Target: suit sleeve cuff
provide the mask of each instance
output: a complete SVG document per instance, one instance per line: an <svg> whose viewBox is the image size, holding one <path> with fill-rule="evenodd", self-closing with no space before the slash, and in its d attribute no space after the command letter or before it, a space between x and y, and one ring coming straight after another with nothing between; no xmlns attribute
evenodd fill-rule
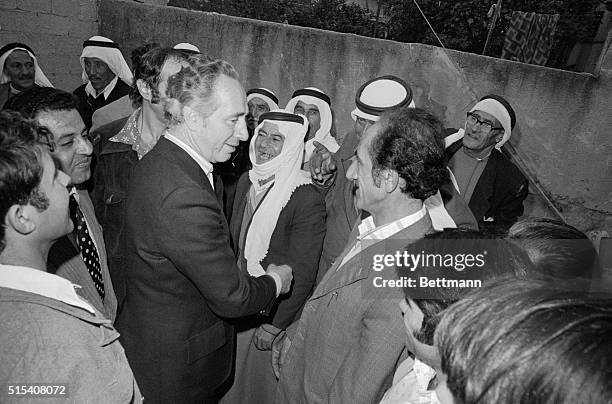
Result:
<svg viewBox="0 0 612 404"><path fill-rule="evenodd" d="M276 287L276 297L278 297L282 288L282 281L280 275L279 275L276 273L272 272L268 272L267 275L271 276L275 283Z"/></svg>

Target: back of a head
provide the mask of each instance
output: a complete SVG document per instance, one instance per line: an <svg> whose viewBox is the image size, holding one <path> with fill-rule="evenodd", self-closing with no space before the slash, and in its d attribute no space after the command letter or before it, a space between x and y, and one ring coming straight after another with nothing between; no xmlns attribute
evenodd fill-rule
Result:
<svg viewBox="0 0 612 404"><path fill-rule="evenodd" d="M12 99L5 108L11 110L19 112L26 118L35 119L40 112L53 111L61 111L77 109L77 102L75 97L68 92L50 87L35 87L19 94Z"/></svg>
<svg viewBox="0 0 612 404"><path fill-rule="evenodd" d="M136 83L138 79L142 79L149 84L147 77L159 75L161 68L158 63L154 63L149 66L143 66L143 56L153 49L161 48L158 43L147 43L134 49L131 54L131 65L134 76L129 95L132 102L136 107L140 106L142 103L142 97L139 92ZM149 71L155 69L156 67L157 73L151 72Z"/></svg>
<svg viewBox="0 0 612 404"><path fill-rule="evenodd" d="M201 112L205 118L213 113L216 107L215 97L216 83L220 76L226 76L233 79L238 80L238 74L231 64L223 60L214 60L202 54L191 54L187 60L188 66L182 67L179 72L171 76L168 80L167 92L168 98L165 103L165 110L171 126L183 121L181 107L187 105Z"/></svg>
<svg viewBox="0 0 612 404"><path fill-rule="evenodd" d="M24 119L18 112L0 111L0 217L3 223L10 207L17 204L21 205L29 203L38 208L45 209L46 198L37 191L42 177L43 171L41 156L43 144L50 144L46 131L31 121ZM5 248L5 228L3 224L0 228L0 253Z"/></svg>
<svg viewBox="0 0 612 404"><path fill-rule="evenodd" d="M404 106L384 113L379 121L380 129L370 146L370 153L372 157L373 169L390 169L396 171L405 182L402 192L409 195L413 198L423 200L436 193L442 184L448 180L448 172L446 168L444 149L441 134L444 129L440 121L432 114L422 109Z"/></svg>
<svg viewBox="0 0 612 404"><path fill-rule="evenodd" d="M415 254L422 253L422 264L412 274L423 275L429 279L464 280L479 280L483 283L496 278L508 276L521 277L534 273L533 267L526 253L519 247L504 239L489 239L482 233L476 230L456 228L430 234L426 238L407 246L406 250ZM462 286L449 285L430 289L403 288L406 298L411 298L423 313L424 317L421 331L417 336L418 340L429 345L433 345L433 334L440 319L439 313L462 298L475 289ZM398 267L399 277L411 276L410 268Z"/></svg>
<svg viewBox="0 0 612 404"><path fill-rule="evenodd" d="M506 404L524 403L536 404L610 403L612 399L612 351L609 346L612 339L612 301L609 296L588 296L567 283L533 279L500 279L463 298L445 312L435 334L435 342L441 356L441 367L447 378L447 386L457 404L477 403Z"/></svg>
<svg viewBox="0 0 612 404"><path fill-rule="evenodd" d="M592 243L585 234L573 227L561 221L544 218L528 218L517 221L509 230L508 237L526 250L537 269L542 275L557 277L562 279L585 278L590 278L598 273L597 266L597 253Z"/></svg>

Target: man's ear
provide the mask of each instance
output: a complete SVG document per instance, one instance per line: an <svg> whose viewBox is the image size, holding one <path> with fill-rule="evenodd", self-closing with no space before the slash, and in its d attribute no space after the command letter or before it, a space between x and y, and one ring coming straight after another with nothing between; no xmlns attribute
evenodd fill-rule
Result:
<svg viewBox="0 0 612 404"><path fill-rule="evenodd" d="M184 121L187 126L190 130L199 130L203 127L204 123L204 119L201 114L197 113L194 109L188 106L183 106L183 110L182 112Z"/></svg>
<svg viewBox="0 0 612 404"><path fill-rule="evenodd" d="M505 130L499 130L497 134L495 136L495 142L498 143L502 140L505 132L503 131Z"/></svg>
<svg viewBox="0 0 612 404"><path fill-rule="evenodd" d="M5 218L5 226L12 229L19 234L26 235L32 233L36 228L36 218L38 214L36 208L30 205L12 205L9 209Z"/></svg>
<svg viewBox="0 0 612 404"><path fill-rule="evenodd" d="M141 79L136 80L136 85L140 94L143 98L144 99L150 102L151 102L153 97L152 92L148 85Z"/></svg>
<svg viewBox="0 0 612 404"><path fill-rule="evenodd" d="M381 175L383 178L385 190L388 194L394 192L397 187L400 186L400 181L401 179L398 174L395 170L386 169L381 171Z"/></svg>

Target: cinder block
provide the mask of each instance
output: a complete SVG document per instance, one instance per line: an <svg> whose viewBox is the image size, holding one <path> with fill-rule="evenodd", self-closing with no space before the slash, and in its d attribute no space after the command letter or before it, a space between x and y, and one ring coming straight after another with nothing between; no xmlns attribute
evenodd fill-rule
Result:
<svg viewBox="0 0 612 404"><path fill-rule="evenodd" d="M17 0L4 0L0 1L0 9L16 9L17 7Z"/></svg>
<svg viewBox="0 0 612 404"><path fill-rule="evenodd" d="M80 0L52 0L52 13L57 15L64 16L80 16Z"/></svg>
<svg viewBox="0 0 612 404"><path fill-rule="evenodd" d="M76 38L82 42L92 36L97 34L98 30L98 25L96 21L90 20L86 21L78 20L71 20L70 25L70 29L67 35L72 38Z"/></svg>
<svg viewBox="0 0 612 404"><path fill-rule="evenodd" d="M98 20L98 11L97 2L91 0L87 1L80 0L79 11L79 19L84 20Z"/></svg>
<svg viewBox="0 0 612 404"><path fill-rule="evenodd" d="M32 28L33 24L35 26L32 22L33 13L19 10L3 10L0 14L0 30L7 32L28 32L33 31Z"/></svg>
<svg viewBox="0 0 612 404"><path fill-rule="evenodd" d="M42 34L61 35L67 35L71 30L74 23L68 17L49 14L38 14L36 17L37 24L36 31Z"/></svg>
<svg viewBox="0 0 612 404"><path fill-rule="evenodd" d="M37 12L42 12L47 13L51 12L51 1L47 0L18 0L17 7L22 10Z"/></svg>

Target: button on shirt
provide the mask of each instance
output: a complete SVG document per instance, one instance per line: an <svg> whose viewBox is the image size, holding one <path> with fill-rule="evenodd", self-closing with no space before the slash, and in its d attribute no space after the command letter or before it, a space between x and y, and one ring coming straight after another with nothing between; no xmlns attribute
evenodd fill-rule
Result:
<svg viewBox="0 0 612 404"><path fill-rule="evenodd" d="M359 234L351 250L346 254L341 263L337 268L337 271L339 269L353 257L362 251L362 245L364 241L384 240L389 238L406 228L417 222L427 214L427 210L424 205L419 211L410 215L401 218L393 222L376 227L372 215L362 221L358 227Z"/></svg>

